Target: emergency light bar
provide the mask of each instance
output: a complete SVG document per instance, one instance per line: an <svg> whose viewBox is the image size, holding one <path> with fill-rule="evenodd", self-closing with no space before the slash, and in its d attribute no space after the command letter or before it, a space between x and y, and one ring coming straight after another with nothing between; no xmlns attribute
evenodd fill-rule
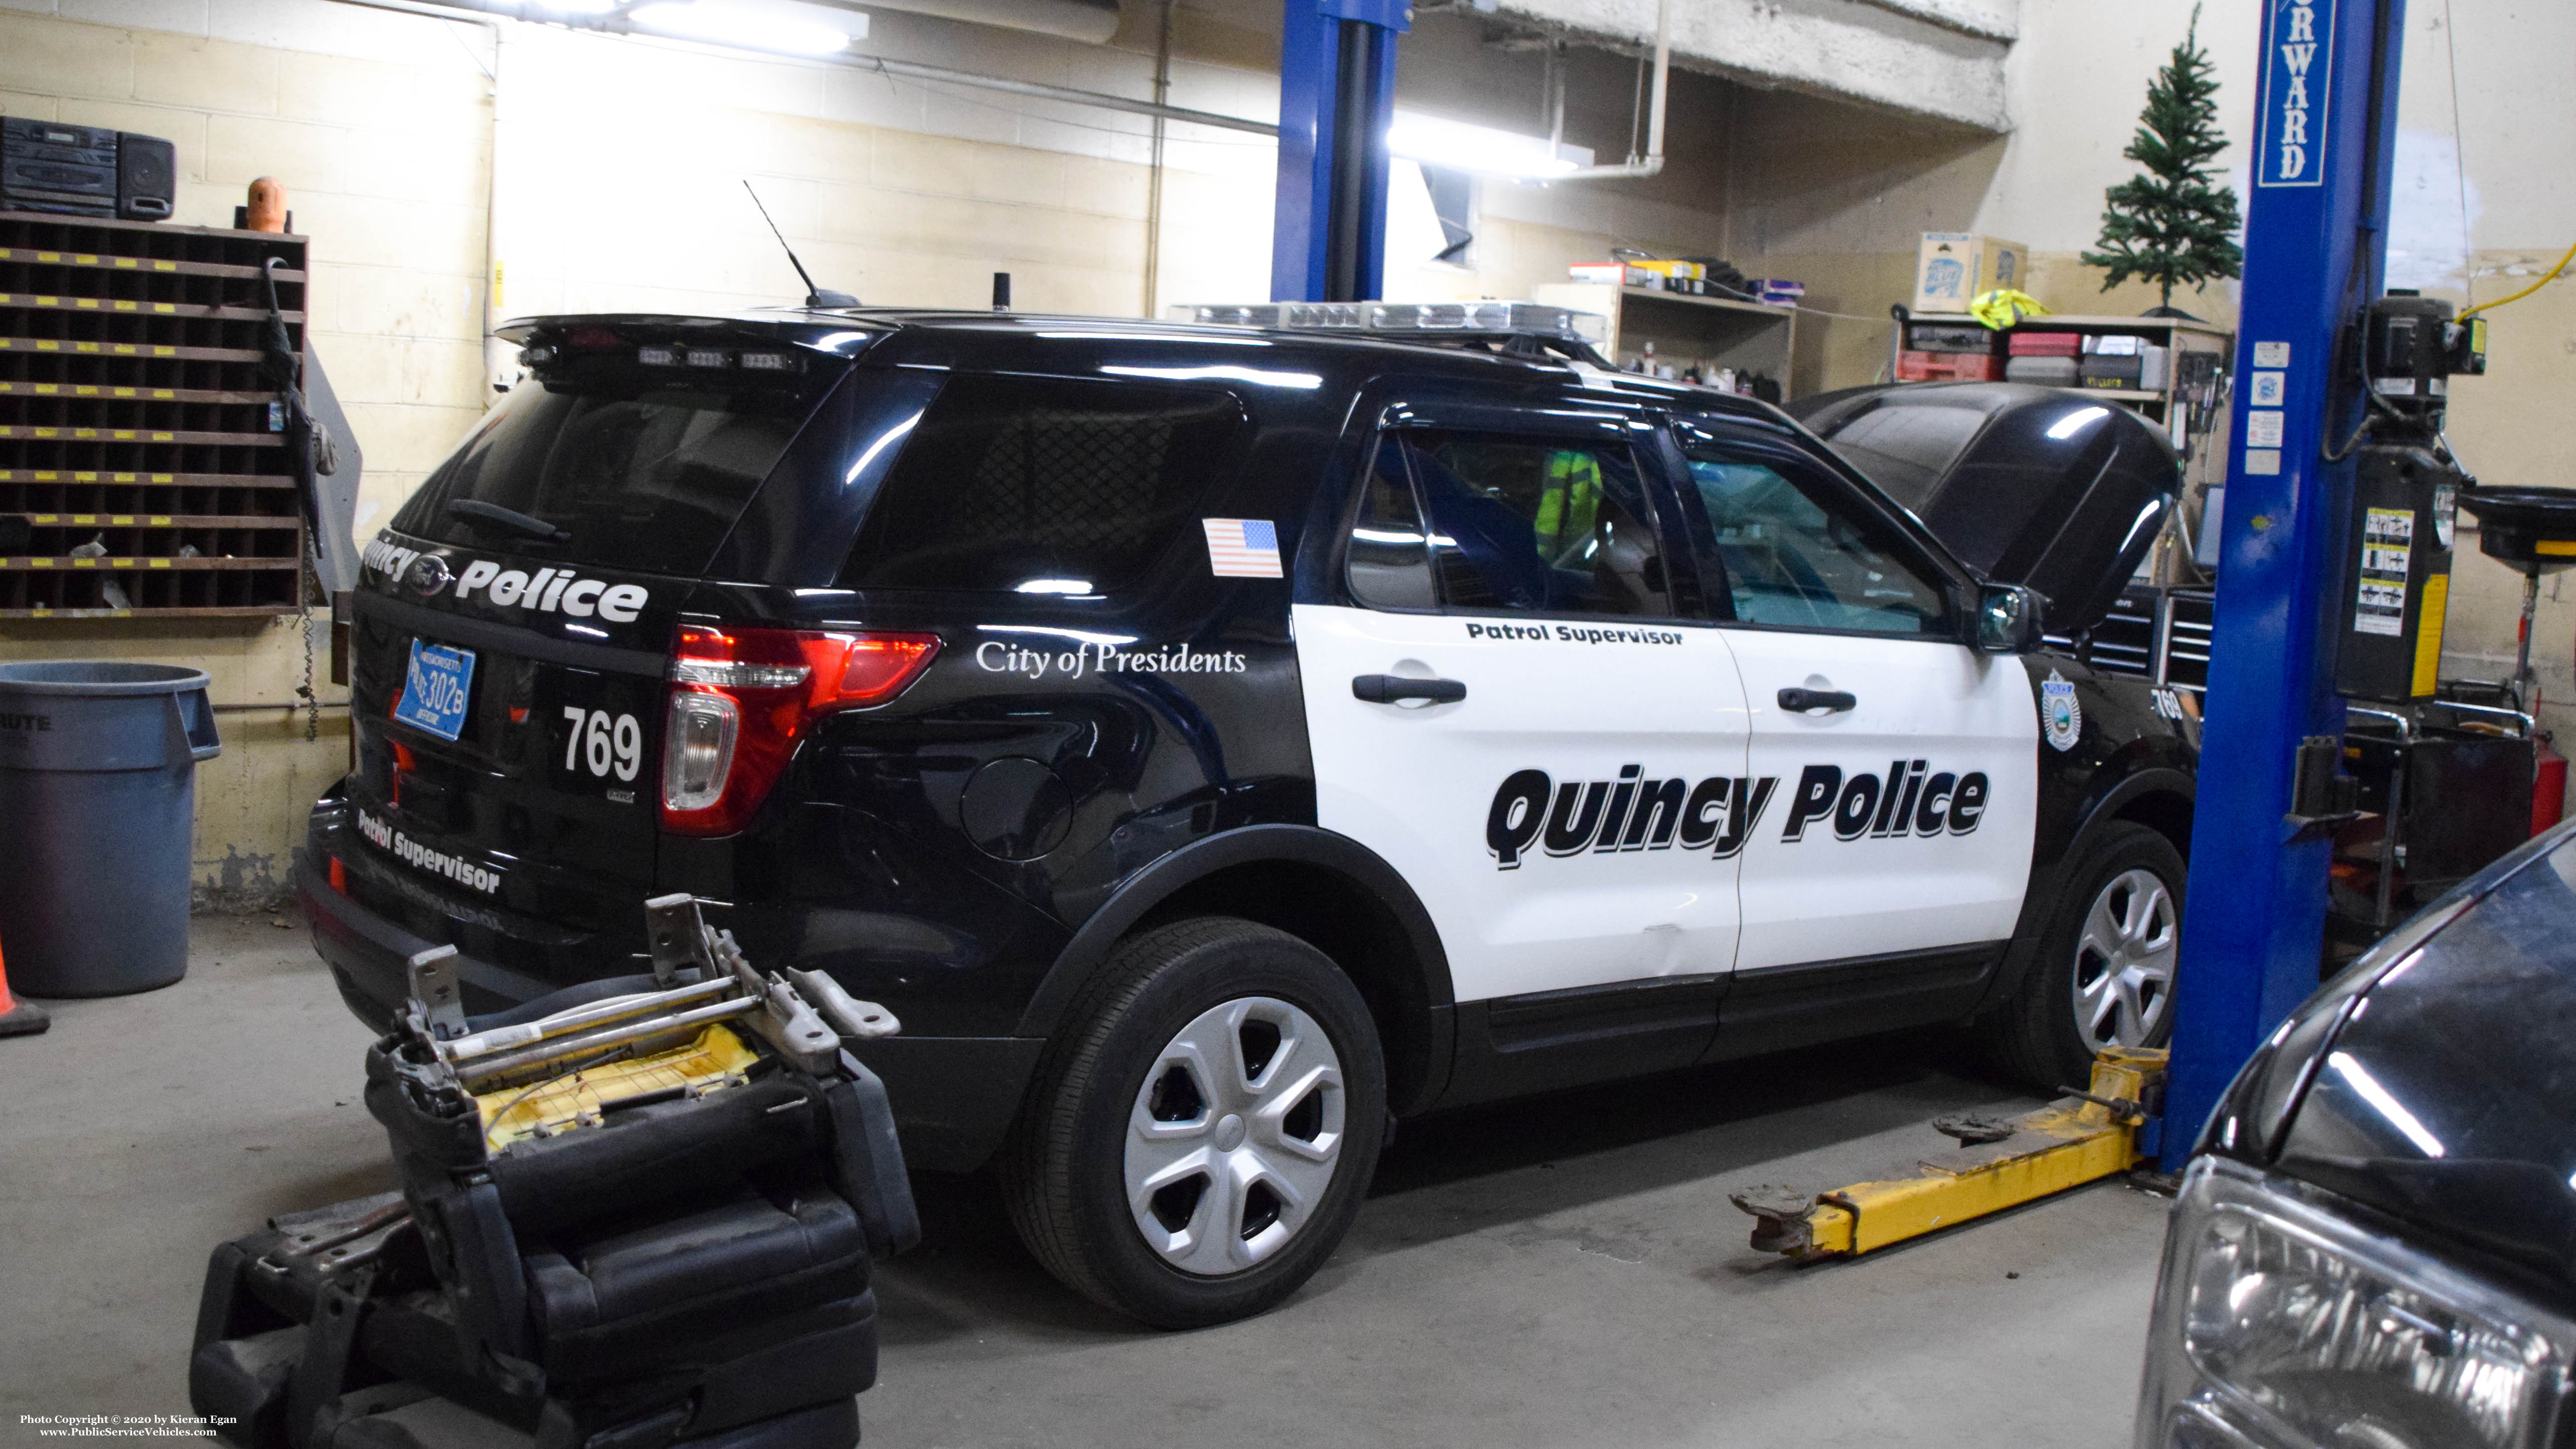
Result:
<svg viewBox="0 0 2576 1449"><path fill-rule="evenodd" d="M1588 344L1606 340L1607 318L1591 313L1529 302L1482 300L1450 303L1318 302L1276 302L1241 304L1175 304L1166 309L1166 318L1173 321L1286 330L1386 334L1520 334L1557 337Z"/></svg>

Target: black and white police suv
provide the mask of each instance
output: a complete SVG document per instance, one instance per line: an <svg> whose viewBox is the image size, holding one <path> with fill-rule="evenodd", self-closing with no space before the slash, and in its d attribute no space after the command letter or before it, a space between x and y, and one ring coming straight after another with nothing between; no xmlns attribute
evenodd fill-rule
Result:
<svg viewBox="0 0 2576 1449"><path fill-rule="evenodd" d="M1322 1264L1352 1221L1391 1121L1434 1109L1924 1023L1984 1019L2009 1060L2043 1086L2079 1080L2095 1045L2159 1041L2167 1028L2198 727L2168 695L2038 646L2084 625L2020 584L2049 570L2119 584L2152 540L2174 484L2170 447L2125 411L2059 392L1962 403L2031 440L1969 510L1979 569L1784 414L1753 401L1601 370L1582 348L1496 332L1429 345L1278 329L850 309L719 317L577 316L514 323L528 372L371 544L355 612L356 770L316 808L298 874L324 955L353 1009L381 1027L404 996L406 956L450 943L475 1012L640 969L644 897L694 892L755 961L822 971L901 1017L902 1034L869 1044L919 1168L997 1168L1035 1254L1074 1288L1158 1326L1216 1323L1275 1304Z"/></svg>

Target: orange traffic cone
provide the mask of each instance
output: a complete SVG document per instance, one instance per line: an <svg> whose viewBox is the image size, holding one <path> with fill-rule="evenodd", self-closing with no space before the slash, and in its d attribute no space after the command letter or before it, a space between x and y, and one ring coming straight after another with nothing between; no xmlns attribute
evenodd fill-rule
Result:
<svg viewBox="0 0 2576 1449"><path fill-rule="evenodd" d="M8 990L5 971L5 961L0 961L0 1037L36 1034L46 1031L50 1024L49 1014L33 1003L14 999Z"/></svg>

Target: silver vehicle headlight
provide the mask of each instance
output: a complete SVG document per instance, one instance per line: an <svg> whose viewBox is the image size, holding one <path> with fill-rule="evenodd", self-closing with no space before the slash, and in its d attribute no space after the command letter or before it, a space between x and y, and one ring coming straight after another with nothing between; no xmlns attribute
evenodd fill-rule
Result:
<svg viewBox="0 0 2576 1449"><path fill-rule="evenodd" d="M2568 1395L2576 1327L2391 1237L2331 1212L2325 1194L2224 1159L2201 1158L2188 1169L2169 1229L2135 1438L2138 1449L2551 1449Z"/></svg>

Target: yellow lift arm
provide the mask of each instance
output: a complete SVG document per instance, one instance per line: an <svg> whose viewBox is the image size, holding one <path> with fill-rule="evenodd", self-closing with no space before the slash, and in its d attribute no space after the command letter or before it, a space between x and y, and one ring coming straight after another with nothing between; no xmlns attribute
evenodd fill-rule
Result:
<svg viewBox="0 0 2576 1449"><path fill-rule="evenodd" d="M1812 1195L1769 1185L1729 1195L1736 1206L1757 1218L1751 1247L1805 1259L1859 1255L2130 1169L2148 1155L2139 1145L2138 1132L2160 1108L2167 1052L2113 1047L2100 1052L2093 1066L2089 1091L2070 1093L2045 1108L2011 1119L1943 1119L1935 1125L1962 1144L1954 1150L1920 1160L1912 1176L1859 1183Z"/></svg>

